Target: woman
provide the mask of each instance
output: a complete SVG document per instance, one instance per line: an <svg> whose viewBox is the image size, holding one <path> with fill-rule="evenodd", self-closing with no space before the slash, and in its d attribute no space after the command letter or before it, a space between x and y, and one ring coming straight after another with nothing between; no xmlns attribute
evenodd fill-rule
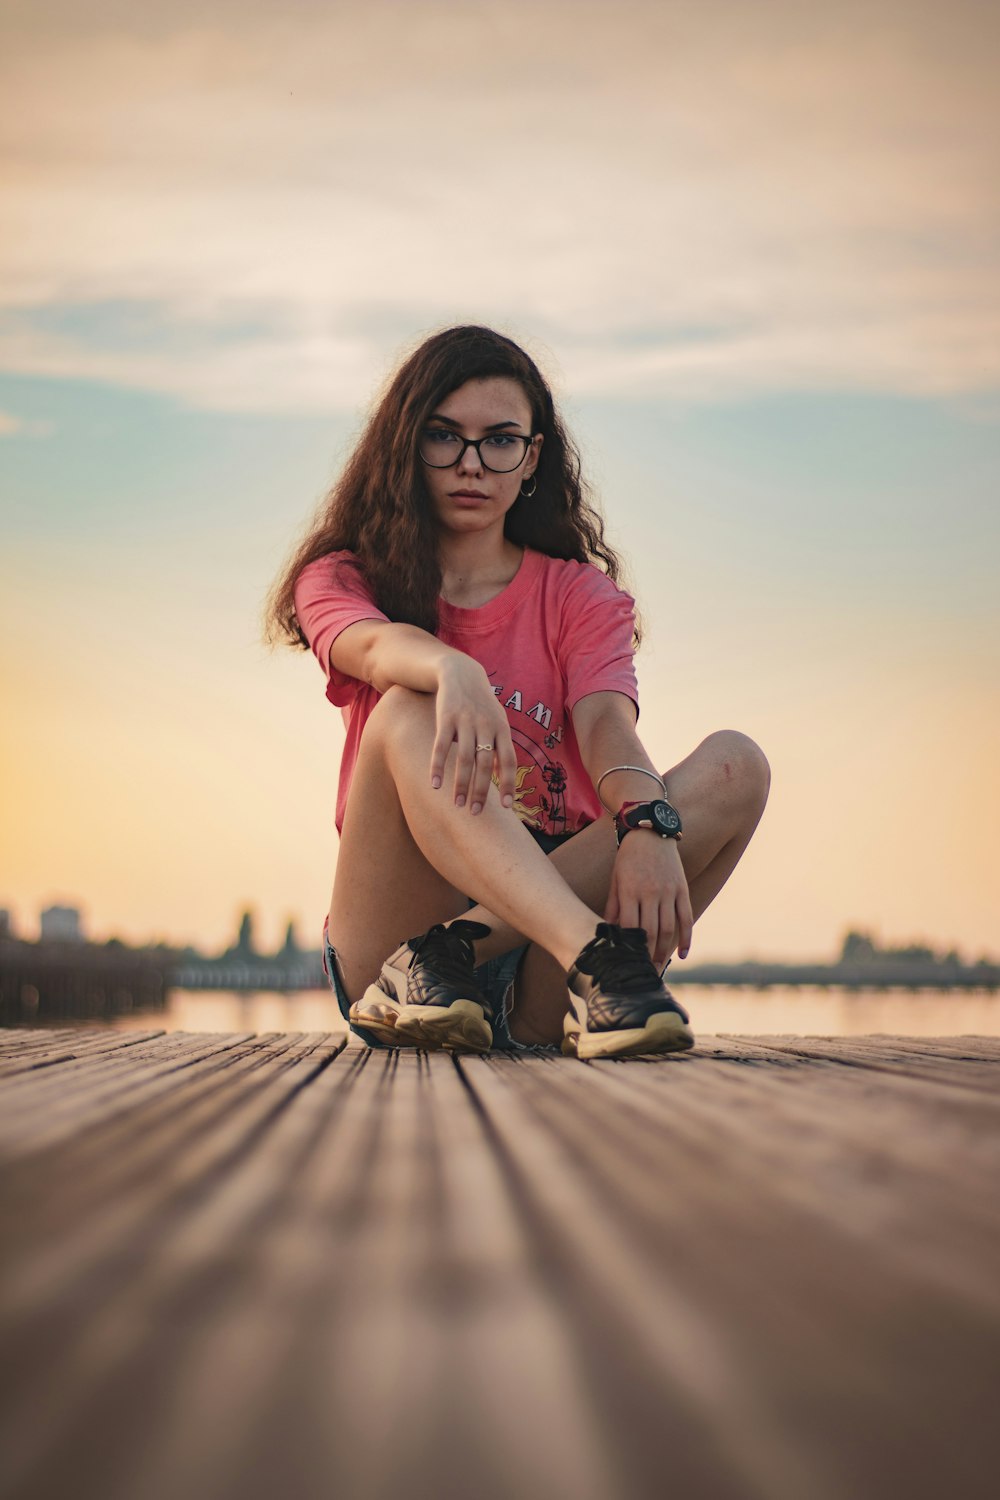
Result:
<svg viewBox="0 0 1000 1500"><path fill-rule="evenodd" d="M583 1058L683 1050L694 1045L686 1014L661 981L672 952L687 957L693 924L729 878L762 815L769 783L768 763L753 741L733 731L713 734L662 777L636 734L634 600L618 586L620 568L581 486L577 456L535 363L514 342L484 327L457 327L428 338L400 368L377 407L320 519L275 588L268 613L269 634L313 649L327 677L327 698L343 708L348 729L335 812L341 847L324 935L325 967L343 1014L368 1045L463 1048L555 1046Z"/></svg>

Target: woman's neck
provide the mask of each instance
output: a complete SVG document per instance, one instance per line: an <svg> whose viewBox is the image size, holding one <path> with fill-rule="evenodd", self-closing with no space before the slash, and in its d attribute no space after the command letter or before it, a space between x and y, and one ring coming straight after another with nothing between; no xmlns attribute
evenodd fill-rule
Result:
<svg viewBox="0 0 1000 1500"><path fill-rule="evenodd" d="M439 551L442 574L441 596L448 602L459 607L474 608L487 603L506 587L517 573L523 554L523 548L511 542L501 534L499 538L481 534L462 537L448 536L442 539Z"/></svg>

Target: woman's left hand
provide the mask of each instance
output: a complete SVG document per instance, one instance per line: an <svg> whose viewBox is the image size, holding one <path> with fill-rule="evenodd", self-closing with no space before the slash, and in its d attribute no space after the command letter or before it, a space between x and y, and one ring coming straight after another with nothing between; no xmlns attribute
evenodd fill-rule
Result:
<svg viewBox="0 0 1000 1500"><path fill-rule="evenodd" d="M639 828L626 835L618 850L613 868L605 919L621 926L644 929L654 964L660 970L676 947L681 958L687 958L692 938L693 918L686 877L676 840L664 838L650 830Z"/></svg>

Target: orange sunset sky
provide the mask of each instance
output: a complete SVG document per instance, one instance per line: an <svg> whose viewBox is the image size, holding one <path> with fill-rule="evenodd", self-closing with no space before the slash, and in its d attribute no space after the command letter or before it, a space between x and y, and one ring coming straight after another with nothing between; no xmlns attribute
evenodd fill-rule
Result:
<svg viewBox="0 0 1000 1500"><path fill-rule="evenodd" d="M1000 489L996 13L980 4L623 3L223 3L41 0L0 8L0 461L3 726L0 903L29 937L42 904L80 904L90 935L223 945L249 905L265 947L295 918L302 941L317 944L337 853L332 814L342 729L314 658L261 646L258 616L268 587L341 464L373 393L403 349L448 322L488 321L525 343L554 382L646 618L639 664L643 742L666 767L714 728L741 728L761 742L773 765L772 801L743 865L696 930L691 959L830 955L849 926L978 955L1000 953L1000 710L998 706Z"/></svg>

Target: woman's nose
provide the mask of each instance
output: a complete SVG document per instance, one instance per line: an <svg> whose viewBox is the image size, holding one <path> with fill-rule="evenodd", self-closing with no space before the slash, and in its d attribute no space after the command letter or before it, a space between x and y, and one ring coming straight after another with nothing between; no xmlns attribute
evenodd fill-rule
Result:
<svg viewBox="0 0 1000 1500"><path fill-rule="evenodd" d="M468 472L480 472L483 468L477 448L467 443L457 466L459 471Z"/></svg>

